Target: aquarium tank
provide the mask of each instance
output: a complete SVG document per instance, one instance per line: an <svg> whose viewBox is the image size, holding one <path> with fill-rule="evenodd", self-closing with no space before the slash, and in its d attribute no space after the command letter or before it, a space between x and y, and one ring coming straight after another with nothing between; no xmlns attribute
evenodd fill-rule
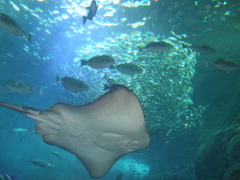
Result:
<svg viewBox="0 0 240 180"><path fill-rule="evenodd" d="M96 179L107 180L240 180L240 66L239 52L240 40L240 2L232 0L59 0L0 0L0 127L0 180L90 180Z"/></svg>

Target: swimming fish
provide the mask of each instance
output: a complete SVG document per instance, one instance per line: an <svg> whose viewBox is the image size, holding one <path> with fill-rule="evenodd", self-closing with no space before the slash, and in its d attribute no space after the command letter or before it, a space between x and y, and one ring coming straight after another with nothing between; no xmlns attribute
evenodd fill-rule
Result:
<svg viewBox="0 0 240 180"><path fill-rule="evenodd" d="M42 95L42 86L39 87L34 89L34 88L31 87L31 86L24 82L15 80L11 80L4 83L5 88L6 87L12 92L20 94L25 94L23 95L30 94L33 92L35 92L41 95Z"/></svg>
<svg viewBox="0 0 240 180"><path fill-rule="evenodd" d="M74 92L80 92L89 90L89 87L82 81L81 80L70 77L66 77L60 78L57 74L56 81L61 81L62 84L65 88Z"/></svg>
<svg viewBox="0 0 240 180"><path fill-rule="evenodd" d="M183 48L188 48L192 49L192 50L197 52L201 54L211 54L216 52L217 51L213 48L207 45L190 45L192 46L183 45Z"/></svg>
<svg viewBox="0 0 240 180"><path fill-rule="evenodd" d="M0 173L0 180L15 180L15 177L9 175L5 173Z"/></svg>
<svg viewBox="0 0 240 180"><path fill-rule="evenodd" d="M87 16L83 16L83 24L85 24L87 20L88 18L88 20L92 20L94 16L95 16L98 9L98 7L95 0L92 0L90 7L87 7L88 11L88 12Z"/></svg>
<svg viewBox="0 0 240 180"><path fill-rule="evenodd" d="M1 13L0 14L0 27L1 27L7 31L15 35L20 36L26 36L29 42L31 43L31 35L30 33L26 33L12 18L5 14Z"/></svg>
<svg viewBox="0 0 240 180"><path fill-rule="evenodd" d="M87 65L95 69L100 69L110 67L115 63L114 59L110 56L106 55L101 55L99 56L95 56L89 59L88 61L84 60L80 60L81 62L81 66Z"/></svg>
<svg viewBox="0 0 240 180"><path fill-rule="evenodd" d="M10 132L16 133L20 133L24 134L29 131L30 131L30 128L14 128L7 130Z"/></svg>
<svg viewBox="0 0 240 180"><path fill-rule="evenodd" d="M56 151L52 151L54 152L51 152L51 154L58 157L62 157L62 154Z"/></svg>
<svg viewBox="0 0 240 180"><path fill-rule="evenodd" d="M125 85L121 84L115 84L110 86L110 85L105 84L104 86L104 90L112 90L117 88L126 87Z"/></svg>
<svg viewBox="0 0 240 180"><path fill-rule="evenodd" d="M162 41L158 42L151 42L144 47L137 47L139 48L139 52L143 51L144 50L151 52L157 53L160 52L164 52L170 50L173 46L173 45L165 41Z"/></svg>
<svg viewBox="0 0 240 180"><path fill-rule="evenodd" d="M40 160L30 160L29 162L33 163L33 164L43 168L54 168L55 166L55 164Z"/></svg>
<svg viewBox="0 0 240 180"><path fill-rule="evenodd" d="M120 64L114 67L120 72L126 74L132 75L137 74L141 74L143 71L141 68L136 65L132 63L123 63L125 64Z"/></svg>
<svg viewBox="0 0 240 180"><path fill-rule="evenodd" d="M216 61L209 63L207 60L207 67L208 65L212 65L214 66L220 70L225 71L229 71L227 72L233 71L240 70L240 64L237 63L231 60L227 59L219 59L215 60Z"/></svg>

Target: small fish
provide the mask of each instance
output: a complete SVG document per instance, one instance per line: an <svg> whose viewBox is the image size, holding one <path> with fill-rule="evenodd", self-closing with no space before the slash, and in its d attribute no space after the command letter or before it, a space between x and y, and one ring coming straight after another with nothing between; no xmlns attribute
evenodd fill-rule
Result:
<svg viewBox="0 0 240 180"><path fill-rule="evenodd" d="M125 64L120 64L114 67L120 72L126 74L132 75L137 74L141 74L143 71L141 68L136 65L132 63L123 63Z"/></svg>
<svg viewBox="0 0 240 180"><path fill-rule="evenodd" d="M82 81L81 80L70 77L66 77L60 78L57 74L56 81L61 81L62 85L67 89L68 89L74 92L80 92L89 90L89 87Z"/></svg>
<svg viewBox="0 0 240 180"><path fill-rule="evenodd" d="M54 168L55 166L55 164L40 160L30 160L29 162L33 163L33 164L43 168Z"/></svg>
<svg viewBox="0 0 240 180"><path fill-rule="evenodd" d="M115 84L110 86L106 84L104 86L104 90L111 90L122 87L127 87L125 85L121 84Z"/></svg>
<svg viewBox="0 0 240 180"><path fill-rule="evenodd" d="M118 173L118 175L117 175L115 180L122 180L123 174L122 173Z"/></svg>
<svg viewBox="0 0 240 180"><path fill-rule="evenodd" d="M240 70L240 64L237 63L231 60L225 59L219 59L215 60L216 61L209 63L207 60L207 66L212 65L219 69L220 70L229 72L234 71Z"/></svg>
<svg viewBox="0 0 240 180"><path fill-rule="evenodd" d="M15 93L27 95L25 94L32 94L30 93L35 92L41 95L42 95L42 86L38 88L35 89L31 87L31 86L24 82L15 80L11 80L4 83L5 87L7 87L10 91Z"/></svg>
<svg viewBox="0 0 240 180"><path fill-rule="evenodd" d="M165 41L162 41L158 42L151 42L144 47L137 47L139 48L139 52L143 51L144 50L151 52L157 53L162 52L164 52L170 50L173 46L173 45Z"/></svg>
<svg viewBox="0 0 240 180"><path fill-rule="evenodd" d="M26 33L12 18L5 14L1 13L0 14L0 27L1 27L7 31L17 36L26 36L28 40L31 44L32 41L31 40L31 35L30 33Z"/></svg>
<svg viewBox="0 0 240 180"><path fill-rule="evenodd" d="M26 129L28 128L13 128L8 130L9 132L18 133L16 134L20 133L25 134L25 133L30 131L30 128Z"/></svg>
<svg viewBox="0 0 240 180"><path fill-rule="evenodd" d="M87 20L88 18L88 20L92 20L94 16L95 16L98 9L98 7L95 0L92 0L90 7L87 7L88 11L88 12L87 16L83 16L83 24L85 24Z"/></svg>
<svg viewBox="0 0 240 180"><path fill-rule="evenodd" d="M58 157L62 157L62 154L56 151L52 151L54 152L51 152L51 154Z"/></svg>
<svg viewBox="0 0 240 180"><path fill-rule="evenodd" d="M5 173L0 173L0 180L16 180L15 177L9 175Z"/></svg>
<svg viewBox="0 0 240 180"><path fill-rule="evenodd" d="M211 54L216 52L217 51L213 48L207 45L190 45L192 46L183 45L183 48L188 48L192 49L192 50L197 52L201 54Z"/></svg>
<svg viewBox="0 0 240 180"><path fill-rule="evenodd" d="M88 61L84 60L80 60L81 62L81 66L87 65L95 69L100 69L110 67L115 63L114 59L110 56L106 55L101 55L99 56L95 56L89 59Z"/></svg>

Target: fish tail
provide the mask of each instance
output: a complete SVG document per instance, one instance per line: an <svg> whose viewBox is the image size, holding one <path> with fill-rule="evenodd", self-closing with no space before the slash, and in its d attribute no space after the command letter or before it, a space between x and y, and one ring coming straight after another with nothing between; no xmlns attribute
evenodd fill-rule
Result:
<svg viewBox="0 0 240 180"><path fill-rule="evenodd" d="M87 16L82 16L83 18L83 24L85 24L87 20Z"/></svg>
<svg viewBox="0 0 240 180"><path fill-rule="evenodd" d="M115 69L115 67L116 66L113 65L109 66L109 69Z"/></svg>
<svg viewBox="0 0 240 180"><path fill-rule="evenodd" d="M189 46L185 44L182 44L182 48L184 49L185 48L189 48Z"/></svg>
<svg viewBox="0 0 240 180"><path fill-rule="evenodd" d="M27 37L28 41L32 44L32 34L28 33L27 32Z"/></svg>
<svg viewBox="0 0 240 180"><path fill-rule="evenodd" d="M103 90L108 90L109 88L110 87L106 84L105 83Z"/></svg>
<svg viewBox="0 0 240 180"><path fill-rule="evenodd" d="M83 66L87 64L87 61L85 60L80 60L81 62L81 66Z"/></svg>
<svg viewBox="0 0 240 180"><path fill-rule="evenodd" d="M60 78L57 73L56 77L56 81L59 81L60 79Z"/></svg>
<svg viewBox="0 0 240 180"><path fill-rule="evenodd" d="M41 86L35 89L36 94L37 93L41 95L42 95L42 86Z"/></svg>

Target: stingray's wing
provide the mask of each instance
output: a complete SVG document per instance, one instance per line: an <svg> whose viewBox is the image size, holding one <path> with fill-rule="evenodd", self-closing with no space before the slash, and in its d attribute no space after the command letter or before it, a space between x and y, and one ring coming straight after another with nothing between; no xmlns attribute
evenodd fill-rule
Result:
<svg viewBox="0 0 240 180"><path fill-rule="evenodd" d="M45 142L62 148L72 153L78 157L87 169L92 177L97 178L104 176L118 159L122 156L128 153L143 149L148 145L150 140L146 128L144 116L140 102L134 94L126 88L122 87L110 91L91 103L81 106L73 106L61 103L56 104L49 110L40 111L30 108L2 103L0 105L20 112L29 117L37 121L36 128L37 133L42 136Z"/></svg>

